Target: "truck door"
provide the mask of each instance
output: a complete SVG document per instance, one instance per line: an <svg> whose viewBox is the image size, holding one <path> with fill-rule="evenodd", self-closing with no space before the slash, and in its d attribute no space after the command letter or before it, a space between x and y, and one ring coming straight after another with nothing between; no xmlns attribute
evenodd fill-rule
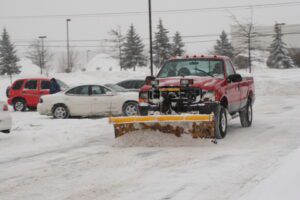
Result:
<svg viewBox="0 0 300 200"><path fill-rule="evenodd" d="M235 82L228 82L228 84L226 90L228 101L228 108L229 112L234 112L239 111L240 107L241 97L240 87L240 83ZM233 66L229 60L227 60L225 61L226 67L226 77L228 77L230 75L235 74L235 70L234 70Z"/></svg>

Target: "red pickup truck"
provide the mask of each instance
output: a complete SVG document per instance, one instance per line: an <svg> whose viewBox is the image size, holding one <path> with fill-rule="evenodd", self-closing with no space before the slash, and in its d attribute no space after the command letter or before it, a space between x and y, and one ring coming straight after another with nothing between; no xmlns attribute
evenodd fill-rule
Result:
<svg viewBox="0 0 300 200"><path fill-rule="evenodd" d="M239 116L242 127L249 127L252 123L253 112L252 108L255 98L255 91L253 77L243 77L236 73L230 58L223 56L206 56L202 55L198 56L171 59L165 63L156 77L146 77L146 85L142 87L139 93L139 109L141 115L164 114L168 115L185 113L204 114L209 114L214 113L215 119L215 137L219 139L226 137L227 127L227 121L229 114L233 118Z"/></svg>

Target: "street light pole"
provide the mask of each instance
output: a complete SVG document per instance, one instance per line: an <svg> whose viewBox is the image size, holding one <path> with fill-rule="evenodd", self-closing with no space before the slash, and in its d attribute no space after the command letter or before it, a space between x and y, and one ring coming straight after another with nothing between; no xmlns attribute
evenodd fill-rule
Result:
<svg viewBox="0 0 300 200"><path fill-rule="evenodd" d="M69 72L71 71L70 67L71 69L70 64L70 53L69 38L69 21L70 23L71 19L66 19L66 23L67 35L67 71Z"/></svg>
<svg viewBox="0 0 300 200"><path fill-rule="evenodd" d="M89 54L91 50L87 50L86 53L86 62L88 65L89 59Z"/></svg>
<svg viewBox="0 0 300 200"><path fill-rule="evenodd" d="M44 58L45 60L44 55L44 39L48 37L44 36L39 36L39 39L41 39L41 44L42 42L41 49L42 47L41 60L40 72L42 75L43 70L42 72L43 68L45 68L45 62Z"/></svg>
<svg viewBox="0 0 300 200"><path fill-rule="evenodd" d="M149 16L149 31L150 47L150 64L151 76L153 76L153 56L152 41L152 11L151 0L148 0Z"/></svg>

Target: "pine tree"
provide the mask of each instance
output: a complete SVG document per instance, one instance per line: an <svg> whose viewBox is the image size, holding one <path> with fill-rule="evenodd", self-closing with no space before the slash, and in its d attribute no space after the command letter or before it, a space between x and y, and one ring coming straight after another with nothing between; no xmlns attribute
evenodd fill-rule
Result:
<svg viewBox="0 0 300 200"><path fill-rule="evenodd" d="M144 45L139 35L137 34L133 25L131 25L126 37L124 44L123 53L123 58L122 62L123 66L121 66L125 69L129 69L133 68L133 69L135 72L136 66L145 66L146 64L146 58L144 54Z"/></svg>
<svg viewBox="0 0 300 200"><path fill-rule="evenodd" d="M168 30L164 28L161 18L157 27L158 31L159 32L155 33L155 39L153 43L153 55L154 63L159 69L171 56L171 46L169 42L168 34Z"/></svg>
<svg viewBox="0 0 300 200"><path fill-rule="evenodd" d="M295 66L292 59L291 58L288 54L289 54L285 44L282 39L283 34L282 33L280 24L275 24L275 32L274 39L270 47L270 55L267 61L267 66L271 68L291 68L295 67Z"/></svg>
<svg viewBox="0 0 300 200"><path fill-rule="evenodd" d="M227 56L230 58L233 58L234 56L234 49L230 42L229 41L227 35L225 31L222 31L221 35L219 40L217 40L217 44L214 47L214 52L216 55L220 55Z"/></svg>
<svg viewBox="0 0 300 200"><path fill-rule="evenodd" d="M174 38L173 37L173 42L171 51L171 55L174 56L182 56L184 53L185 52L183 48L184 48L184 44L182 40L182 38L179 32L176 32Z"/></svg>
<svg viewBox="0 0 300 200"><path fill-rule="evenodd" d="M11 43L9 35L5 28L4 27L3 32L1 37L0 46L0 75L8 74L11 78L13 74L19 74L20 72L20 67L16 65L19 60L16 54L16 51L14 45Z"/></svg>

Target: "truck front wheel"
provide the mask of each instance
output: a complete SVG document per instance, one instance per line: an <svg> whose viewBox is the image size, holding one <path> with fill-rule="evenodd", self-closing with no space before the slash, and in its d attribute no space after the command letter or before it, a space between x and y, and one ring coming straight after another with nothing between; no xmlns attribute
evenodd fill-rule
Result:
<svg viewBox="0 0 300 200"><path fill-rule="evenodd" d="M250 127L252 124L253 117L253 113L252 104L250 100L249 100L247 104L245 109L241 111L240 111L239 115L240 113L240 120L242 127Z"/></svg>
<svg viewBox="0 0 300 200"><path fill-rule="evenodd" d="M215 138L217 139L221 139L225 137L227 132L227 117L226 110L223 106L219 105L218 105L214 114L215 114Z"/></svg>

